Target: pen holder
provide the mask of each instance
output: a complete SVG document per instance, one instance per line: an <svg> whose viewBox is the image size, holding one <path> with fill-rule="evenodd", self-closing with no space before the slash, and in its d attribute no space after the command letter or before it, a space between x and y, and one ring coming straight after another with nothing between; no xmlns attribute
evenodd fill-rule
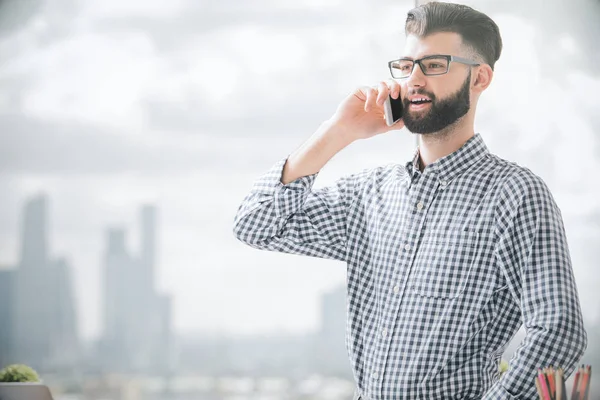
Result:
<svg viewBox="0 0 600 400"><path fill-rule="evenodd" d="M538 395L541 400L589 400L589 396L591 376L591 366L587 365L583 365L578 368L575 376L570 398L568 395L567 390L565 385L564 372L561 368L554 368L553 366L538 369L535 381L536 388Z"/></svg>

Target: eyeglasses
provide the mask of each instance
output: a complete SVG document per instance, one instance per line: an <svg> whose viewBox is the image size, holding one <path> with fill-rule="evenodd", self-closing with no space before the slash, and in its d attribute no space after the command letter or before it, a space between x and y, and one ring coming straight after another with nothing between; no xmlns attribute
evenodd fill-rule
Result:
<svg viewBox="0 0 600 400"><path fill-rule="evenodd" d="M406 58L390 61L388 64L392 77L396 79L401 79L409 77L412 74L415 64L419 64L423 73L427 76L442 75L448 73L450 62L456 62L472 66L479 66L479 63L460 57L448 55L433 55L414 60Z"/></svg>

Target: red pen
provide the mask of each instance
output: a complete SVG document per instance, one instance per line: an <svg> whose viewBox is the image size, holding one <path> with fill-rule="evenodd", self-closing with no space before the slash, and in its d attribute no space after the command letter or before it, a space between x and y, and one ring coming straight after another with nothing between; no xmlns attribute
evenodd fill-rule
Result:
<svg viewBox="0 0 600 400"><path fill-rule="evenodd" d="M572 391L571 400L579 400L578 391L578 384L579 386L581 368L578 368L578 369L575 376Z"/></svg>
<svg viewBox="0 0 600 400"><path fill-rule="evenodd" d="M591 372L592 368L590 364L588 367L588 369L587 380L585 393L584 394L584 400L588 400L591 382Z"/></svg>
<svg viewBox="0 0 600 400"><path fill-rule="evenodd" d="M545 375L542 369L538 367L538 376L540 383L540 385L544 400L551 400L550 394L549 393L549 389Z"/></svg>
<svg viewBox="0 0 600 400"><path fill-rule="evenodd" d="M553 367L549 367L547 370L547 376L549 384L549 388L551 399L555 399L556 393L556 388L554 376L554 371Z"/></svg>
<svg viewBox="0 0 600 400"><path fill-rule="evenodd" d="M578 393L579 397L580 400L585 400L585 395L588 385L589 377L588 368L584 366L583 371L583 372L580 378L580 384Z"/></svg>

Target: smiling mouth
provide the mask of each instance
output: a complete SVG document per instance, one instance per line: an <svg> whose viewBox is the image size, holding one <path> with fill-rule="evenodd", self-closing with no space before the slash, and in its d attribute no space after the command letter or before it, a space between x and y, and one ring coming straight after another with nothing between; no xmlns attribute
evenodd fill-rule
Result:
<svg viewBox="0 0 600 400"><path fill-rule="evenodd" d="M427 108L427 107L431 102L431 100L428 100L424 101L411 101L409 105L409 108L413 110L419 110Z"/></svg>

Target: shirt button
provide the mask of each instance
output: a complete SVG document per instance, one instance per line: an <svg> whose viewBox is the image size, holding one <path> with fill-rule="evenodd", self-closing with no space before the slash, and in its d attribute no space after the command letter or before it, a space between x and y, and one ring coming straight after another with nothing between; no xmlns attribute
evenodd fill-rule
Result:
<svg viewBox="0 0 600 400"><path fill-rule="evenodd" d="M393 288L393 292L397 294L398 292L399 294L400 289L398 285L395 285Z"/></svg>
<svg viewBox="0 0 600 400"><path fill-rule="evenodd" d="M376 372L373 372L371 376L372 376L373 379L378 379L379 375L378 372L374 371Z"/></svg>
<svg viewBox="0 0 600 400"><path fill-rule="evenodd" d="M418 202L417 204L417 208L419 211L423 209L424 207L423 203L422 202Z"/></svg>
<svg viewBox="0 0 600 400"><path fill-rule="evenodd" d="M388 332L387 329L384 328L381 333L381 334L383 338L387 337Z"/></svg>
<svg viewBox="0 0 600 400"><path fill-rule="evenodd" d="M443 187L447 186L447 182L446 180L442 180L440 183L441 186Z"/></svg>
<svg viewBox="0 0 600 400"><path fill-rule="evenodd" d="M410 244L406 244L404 248L406 251L410 251L411 247Z"/></svg>

